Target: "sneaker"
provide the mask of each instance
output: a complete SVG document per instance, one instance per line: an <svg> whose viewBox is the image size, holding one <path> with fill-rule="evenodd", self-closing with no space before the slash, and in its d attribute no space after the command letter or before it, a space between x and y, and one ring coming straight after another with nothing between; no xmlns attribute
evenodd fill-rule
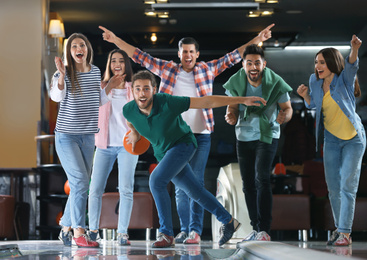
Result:
<svg viewBox="0 0 367 260"><path fill-rule="evenodd" d="M254 230L242 240L242 242L249 241L257 240L256 239L256 237L258 233L258 232Z"/></svg>
<svg viewBox="0 0 367 260"><path fill-rule="evenodd" d="M219 233L220 235L219 246L221 246L230 240L235 232L238 230L241 225L237 220L233 218L231 222L227 224L223 224L220 228Z"/></svg>
<svg viewBox="0 0 367 260"><path fill-rule="evenodd" d="M271 241L271 237L266 233L268 232L262 231L258 233L257 234L254 240L259 241Z"/></svg>
<svg viewBox="0 0 367 260"><path fill-rule="evenodd" d="M128 246L126 245L131 245L130 241L127 239L129 238L128 234L124 233L118 233L117 240L119 245Z"/></svg>
<svg viewBox="0 0 367 260"><path fill-rule="evenodd" d="M181 231L175 238L175 243L183 243L187 237L187 233L183 231Z"/></svg>
<svg viewBox="0 0 367 260"><path fill-rule="evenodd" d="M339 233L339 235L337 239L331 244L334 246L348 246L352 244L352 240L350 235L349 238L342 233Z"/></svg>
<svg viewBox="0 0 367 260"><path fill-rule="evenodd" d="M329 240L327 241L327 245L332 245L338 238L340 233L336 230L335 229L332 233L332 235L331 235Z"/></svg>
<svg viewBox="0 0 367 260"><path fill-rule="evenodd" d="M72 232L71 230L67 232L64 232L61 230L58 237L60 241L61 240L63 242L64 246L71 246L72 244L72 239L73 237Z"/></svg>
<svg viewBox="0 0 367 260"><path fill-rule="evenodd" d="M199 244L201 240L200 237L200 235L194 231L191 231L189 235L183 242L185 244Z"/></svg>
<svg viewBox="0 0 367 260"><path fill-rule="evenodd" d="M159 233L159 235L157 239L158 240L153 243L152 244L152 248L161 248L170 247L174 247L175 245L174 237L173 236L169 236L165 234L161 233Z"/></svg>
<svg viewBox="0 0 367 260"><path fill-rule="evenodd" d="M88 234L89 240L93 241L98 242L101 240L99 233L99 231L96 232L88 231Z"/></svg>
<svg viewBox="0 0 367 260"><path fill-rule="evenodd" d="M84 234L77 238L75 237L73 238L75 242L78 247L92 248L96 248L99 247L99 243L95 241L91 241L87 235L85 234Z"/></svg>

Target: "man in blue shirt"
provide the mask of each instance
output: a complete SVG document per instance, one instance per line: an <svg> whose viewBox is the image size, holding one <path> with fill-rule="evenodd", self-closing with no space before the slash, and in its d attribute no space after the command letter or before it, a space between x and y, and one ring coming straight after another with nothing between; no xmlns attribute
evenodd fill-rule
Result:
<svg viewBox="0 0 367 260"><path fill-rule="evenodd" d="M243 183L243 189L251 223L253 230L244 240L263 240L270 241L271 214L272 210L272 189L270 179L271 168L278 146L278 140L280 136L280 125L287 122L291 119L293 111L291 106L289 94L292 89L281 77L268 68L266 68L266 63L263 50L256 45L250 45L245 50L243 56L243 67L226 82L223 86L226 90L226 94L230 96L256 96L263 97L267 102L267 107L247 107L243 105L231 105L227 106L226 122L232 125L236 125L235 129L237 140L237 153L240 171Z"/></svg>

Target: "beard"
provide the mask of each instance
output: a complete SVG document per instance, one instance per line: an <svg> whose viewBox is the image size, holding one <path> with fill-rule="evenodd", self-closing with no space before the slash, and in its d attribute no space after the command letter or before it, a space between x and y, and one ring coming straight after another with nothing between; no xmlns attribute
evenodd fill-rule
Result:
<svg viewBox="0 0 367 260"><path fill-rule="evenodd" d="M135 101L139 108L140 109L144 109L142 110L149 108L151 105L153 101L153 97L149 98L151 99L148 99L143 103L140 102L139 98L135 98Z"/></svg>
<svg viewBox="0 0 367 260"><path fill-rule="evenodd" d="M261 70L252 70L246 73L246 74L248 78L251 82L259 82L257 81L261 80L263 74L263 70L259 71ZM252 75L251 72L257 72L257 74L256 75Z"/></svg>

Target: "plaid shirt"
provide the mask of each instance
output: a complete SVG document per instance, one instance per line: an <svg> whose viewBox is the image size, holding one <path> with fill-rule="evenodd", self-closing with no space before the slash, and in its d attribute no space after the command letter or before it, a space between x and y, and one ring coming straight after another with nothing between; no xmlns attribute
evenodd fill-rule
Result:
<svg viewBox="0 0 367 260"><path fill-rule="evenodd" d="M197 62L193 70L194 78L198 96L201 97L203 96L212 95L213 89L213 82L216 76L223 72L224 70L233 66L241 61L241 56L237 49L218 59L207 62ZM143 66L162 79L160 85L159 92L163 93L172 94L177 79L178 73L183 66L172 61L167 61L153 57L137 48L136 49L132 58L133 61ZM214 118L212 109L203 109L203 114L206 121L206 127L210 132L214 132Z"/></svg>

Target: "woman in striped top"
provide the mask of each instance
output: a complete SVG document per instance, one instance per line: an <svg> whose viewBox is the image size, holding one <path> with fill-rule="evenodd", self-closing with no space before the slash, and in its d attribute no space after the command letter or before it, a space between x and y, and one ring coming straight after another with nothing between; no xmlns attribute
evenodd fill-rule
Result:
<svg viewBox="0 0 367 260"><path fill-rule="evenodd" d="M64 55L66 60L66 65L59 57L55 57L55 62L57 70L52 79L50 95L52 100L59 103L59 109L55 131L55 142L57 154L69 180L70 192L65 208L63 216L60 221L62 228L59 238L63 241L64 245L71 246L73 238L77 246L82 247L99 247L98 243L90 240L85 233L85 216L89 185L93 159L95 141L94 136L98 131L98 121L99 105L108 101L105 91L109 91L111 86L107 86L104 91L100 91L101 77L100 70L92 64L93 50L90 43L86 37L82 34L74 33L69 37Z"/></svg>

